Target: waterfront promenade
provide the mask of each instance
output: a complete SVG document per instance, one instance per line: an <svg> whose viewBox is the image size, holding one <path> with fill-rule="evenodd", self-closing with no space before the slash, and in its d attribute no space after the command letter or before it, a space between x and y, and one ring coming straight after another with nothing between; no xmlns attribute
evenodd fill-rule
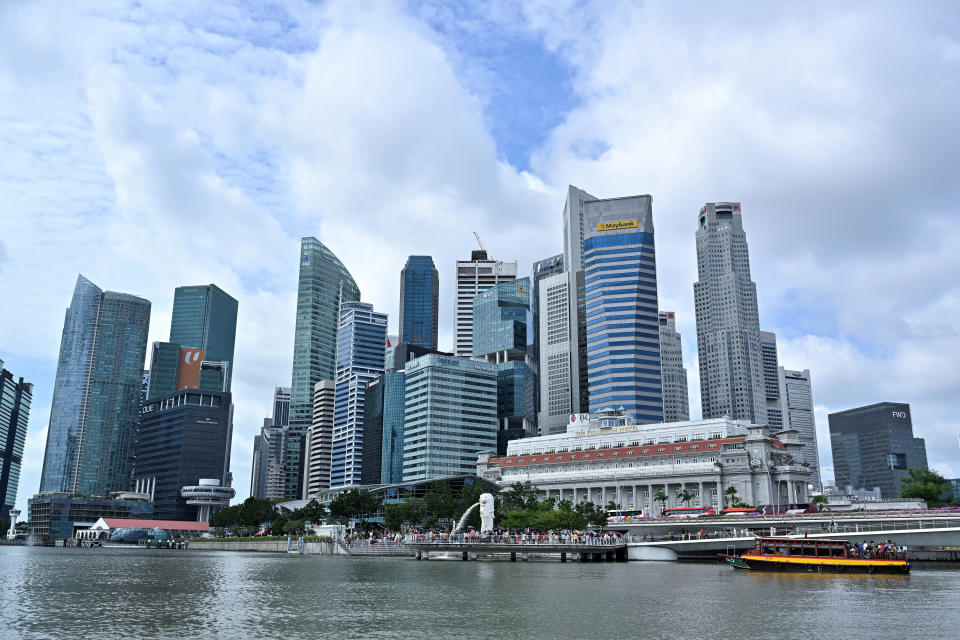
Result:
<svg viewBox="0 0 960 640"><path fill-rule="evenodd" d="M509 555L511 561L516 561L518 557L528 560L531 555L559 557L561 562L567 562L568 554L575 555L581 561L606 561L627 562L627 537L617 534L581 534L575 533L559 534L553 533L543 534L531 533L448 534L409 534L404 541L406 545L416 550L418 560L430 557L430 553L459 553L463 561L487 556Z"/></svg>

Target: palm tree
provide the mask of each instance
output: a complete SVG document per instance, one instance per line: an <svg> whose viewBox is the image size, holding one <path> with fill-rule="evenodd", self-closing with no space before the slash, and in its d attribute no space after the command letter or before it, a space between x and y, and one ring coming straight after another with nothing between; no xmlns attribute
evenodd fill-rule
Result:
<svg viewBox="0 0 960 640"><path fill-rule="evenodd" d="M730 506L733 506L736 502L736 498L737 490L735 486L729 486L724 492L725 495L724 500L726 506L728 496L730 501Z"/></svg>
<svg viewBox="0 0 960 640"><path fill-rule="evenodd" d="M677 498L685 503L689 507L690 500L692 499L693 495L689 493L686 489L683 489L677 493Z"/></svg>
<svg viewBox="0 0 960 640"><path fill-rule="evenodd" d="M665 508L666 502L668 498L666 494L663 490L659 490L654 496L654 501L661 502L662 508L662 512Z"/></svg>
<svg viewBox="0 0 960 640"><path fill-rule="evenodd" d="M816 504L818 508L818 511L824 511L826 506L829 501L827 497L823 495L817 495L812 498L812 503Z"/></svg>

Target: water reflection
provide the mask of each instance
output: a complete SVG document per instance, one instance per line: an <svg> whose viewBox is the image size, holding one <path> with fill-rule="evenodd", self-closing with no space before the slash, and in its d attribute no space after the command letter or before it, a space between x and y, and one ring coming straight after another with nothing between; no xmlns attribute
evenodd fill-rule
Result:
<svg viewBox="0 0 960 640"><path fill-rule="evenodd" d="M453 562L181 551L139 551L0 547L0 630L11 630L13 637L37 638L106 636L127 638L236 637L329 638L340 637L480 638L487 637L552 638L804 638L825 634L847 638L909 637L952 638L960 620L956 605L960 592L960 571L917 568L909 577L820 574L765 574L734 571L724 565L663 563Z"/></svg>

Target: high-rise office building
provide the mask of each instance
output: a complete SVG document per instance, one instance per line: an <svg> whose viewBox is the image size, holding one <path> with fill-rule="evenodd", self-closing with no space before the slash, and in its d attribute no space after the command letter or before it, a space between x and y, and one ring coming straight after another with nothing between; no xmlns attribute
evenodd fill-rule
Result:
<svg viewBox="0 0 960 640"><path fill-rule="evenodd" d="M782 428L796 430L803 445L801 452L802 461L811 467L811 481L817 484L821 483L819 463L818 443L812 398L812 390L809 370L789 370L778 366L779 390L779 403L778 408L782 407Z"/></svg>
<svg viewBox="0 0 960 640"><path fill-rule="evenodd" d="M169 342L154 342L152 348L148 399L170 394L181 389L194 388L212 391L229 391L232 379L238 305L238 301L215 285L183 286L175 289Z"/></svg>
<svg viewBox="0 0 960 640"><path fill-rule="evenodd" d="M540 407L538 414L538 429L540 436L566 432L570 415L578 412L579 383L572 373L576 368L576 348L577 337L570 323L571 308L568 278L565 272L542 278L539 284L539 361L538 372Z"/></svg>
<svg viewBox="0 0 960 640"><path fill-rule="evenodd" d="M696 239L698 266L698 280L694 286L698 354L703 418L730 417L763 425L767 424L766 398L760 337L756 287L750 275L748 246L743 228L740 203L706 203L699 212Z"/></svg>
<svg viewBox="0 0 960 640"><path fill-rule="evenodd" d="M454 313L455 322L454 329L454 354L459 357L471 357L473 353L473 301L476 295L501 282L516 280L518 263L497 261L489 259L486 250L472 250L470 261L456 261L457 285Z"/></svg>
<svg viewBox="0 0 960 640"><path fill-rule="evenodd" d="M767 417L767 424L774 431L784 428L786 424L784 419L780 391L780 376L777 349L776 334L772 332L760 331L760 343L764 393L766 399Z"/></svg>
<svg viewBox="0 0 960 640"><path fill-rule="evenodd" d="M911 468L927 469L927 459L924 439L913 436L910 404L883 402L829 414L828 417L836 485L840 486L851 485L854 490L880 488L882 498L899 498L902 484Z"/></svg>
<svg viewBox="0 0 960 640"><path fill-rule="evenodd" d="M321 380L314 385L314 407L313 422L306 435L305 458L304 489L303 499L313 499L330 486L330 479L335 396L335 383L331 380Z"/></svg>
<svg viewBox="0 0 960 640"><path fill-rule="evenodd" d="M256 498L264 498L265 480L264 447L267 443L263 438L262 434L254 435L252 460L251 467L251 477L249 491L249 495Z"/></svg>
<svg viewBox="0 0 960 640"><path fill-rule="evenodd" d="M570 311L568 319L570 339L570 373L574 388L574 404L572 413L585 413L591 410L590 406L587 352L586 323L586 289L584 271L584 259L585 215L587 203L600 200L577 187L569 186L563 212L563 237L564 251L563 258L567 279L569 307Z"/></svg>
<svg viewBox="0 0 960 640"><path fill-rule="evenodd" d="M405 370L405 406L403 452L403 482L459 475L472 475L476 473L476 461L478 452L495 450L497 442L497 374L495 365L468 359L430 354L409 362Z"/></svg>
<svg viewBox="0 0 960 640"><path fill-rule="evenodd" d="M344 302L341 307L337 346L337 365L330 483L330 487L351 486L361 484L362 459L364 438L363 429L365 392L368 384L384 372L387 314L376 312L371 304L360 302Z"/></svg>
<svg viewBox="0 0 960 640"><path fill-rule="evenodd" d="M360 291L348 270L328 248L315 238L304 237L301 244L290 414L290 429L285 457L286 479L286 492L289 498L298 498L302 492L303 439L313 420L313 397L315 384L321 380L334 380L336 375L337 337L341 303L360 299ZM380 348L382 355L385 339Z"/></svg>
<svg viewBox="0 0 960 640"><path fill-rule="evenodd" d="M535 404L534 408L538 419L538 434L542 433L539 423L539 418L542 410L541 406L540 377L540 344L541 340L540 323L540 300L541 282L545 279L559 275L564 273L563 253L534 262L532 267L531 280L531 301L532 319L531 326L532 340L528 348L529 355L535 365L537 381L537 390L534 396Z"/></svg>
<svg viewBox="0 0 960 640"><path fill-rule="evenodd" d="M103 291L80 274L77 281L70 307L66 311L42 472L40 491L79 493L102 496L129 488L133 445L138 418L141 385L151 306L149 301L128 294Z"/></svg>
<svg viewBox="0 0 960 640"><path fill-rule="evenodd" d="M591 411L622 407L639 422L663 422L663 407L656 267L651 197L643 195L583 202L583 235L585 327L589 404Z"/></svg>
<svg viewBox="0 0 960 640"><path fill-rule="evenodd" d="M290 426L290 418L291 390L290 387L279 386L275 388L273 399L273 424L277 426Z"/></svg>
<svg viewBox="0 0 960 640"><path fill-rule="evenodd" d="M689 420L689 405L687 383L687 373L683 364L681 335L676 329L676 322L675 313L671 311L660 311L659 316L659 328L663 392L664 422L680 422Z"/></svg>
<svg viewBox="0 0 960 640"><path fill-rule="evenodd" d="M473 347L474 357L481 357L497 367L498 425L497 453L505 454L508 441L537 434L535 403L536 377L528 353L531 311L530 304L530 279L524 278L493 286L474 298L474 328Z"/></svg>
<svg viewBox="0 0 960 640"><path fill-rule="evenodd" d="M404 424L404 369L398 371L386 372L370 383L367 387L364 406L364 441L362 471L362 485L399 483L403 481L402 464Z"/></svg>
<svg viewBox="0 0 960 640"><path fill-rule="evenodd" d="M430 256L410 256L401 272L399 328L400 332L399 342L437 350L438 340L439 279L437 270Z"/></svg>
<svg viewBox="0 0 960 640"><path fill-rule="evenodd" d="M284 457L287 447L286 441L288 436L289 426L275 426L272 418L264 418L262 427L259 435L255 436L250 495L257 498L269 498L286 498Z"/></svg>
<svg viewBox="0 0 960 640"><path fill-rule="evenodd" d="M33 385L24 381L21 376L16 382L12 373L3 366L4 362L0 359L0 520L8 520L10 509L15 508L30 411L32 401Z"/></svg>
<svg viewBox="0 0 960 640"><path fill-rule="evenodd" d="M141 410L141 418L137 433L133 471L133 480L136 491L150 494L154 505L154 518L164 520L197 520L198 507L180 494L182 488L188 486L198 486L201 479L216 479L221 486L229 486L230 450L232 435L232 417L231 396L229 392L189 389L148 400Z"/></svg>

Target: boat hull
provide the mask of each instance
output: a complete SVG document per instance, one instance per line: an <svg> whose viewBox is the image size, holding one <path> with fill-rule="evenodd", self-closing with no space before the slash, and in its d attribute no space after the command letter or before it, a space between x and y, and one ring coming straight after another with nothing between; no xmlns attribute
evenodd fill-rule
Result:
<svg viewBox="0 0 960 640"><path fill-rule="evenodd" d="M739 559L750 569L755 571L813 573L852 573L875 574L894 574L901 575L909 573L910 567L909 562L902 560L880 560L841 558L826 558L822 559L791 557L770 558L757 556L741 555Z"/></svg>

